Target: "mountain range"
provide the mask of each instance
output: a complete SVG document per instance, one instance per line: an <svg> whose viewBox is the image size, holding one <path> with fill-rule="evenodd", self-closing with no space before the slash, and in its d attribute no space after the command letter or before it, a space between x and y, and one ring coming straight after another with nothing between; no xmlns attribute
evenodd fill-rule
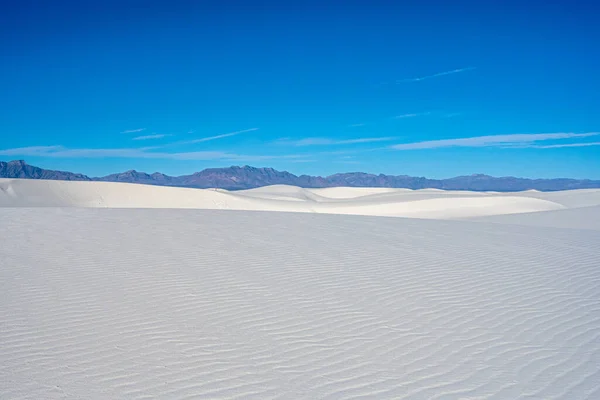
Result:
<svg viewBox="0 0 600 400"><path fill-rule="evenodd" d="M231 190L247 189L277 184L283 184L311 188L344 186L355 187L382 187L415 189L432 188L450 190L495 191L503 192L529 190L550 191L595 188L600 188L600 180L558 178L554 179L531 179L512 177L496 177L480 174L443 179L432 179L402 175L379 175L360 172L341 173L324 177L304 175L297 176L286 171L278 171L272 168L259 168L248 166L234 166L223 168L210 168L188 175L170 176L157 172L150 174L133 170L101 177L90 177L77 173L44 169L30 165L21 160L0 163L0 178L46 179L51 180L123 182L155 185L200 188L219 188Z"/></svg>

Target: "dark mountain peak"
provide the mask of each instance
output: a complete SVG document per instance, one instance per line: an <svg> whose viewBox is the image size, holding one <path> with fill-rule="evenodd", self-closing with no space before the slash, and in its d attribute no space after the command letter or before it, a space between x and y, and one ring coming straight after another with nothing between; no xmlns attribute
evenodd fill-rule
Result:
<svg viewBox="0 0 600 400"><path fill-rule="evenodd" d="M244 169L244 167L238 166L229 166L231 167L213 168L207 168L201 171L196 172L191 175L203 175L222 172L230 172L230 173L239 171Z"/></svg>
<svg viewBox="0 0 600 400"><path fill-rule="evenodd" d="M483 174L474 174L470 175L460 176L453 178L449 178L452 179L467 179L476 180L494 178L490 176ZM497 177L493 179L502 179L502 177Z"/></svg>
<svg viewBox="0 0 600 400"><path fill-rule="evenodd" d="M255 172L263 173L267 173L290 174L289 172L285 171L278 171L273 168L269 167L255 167L247 165L243 165L245 166L239 167L233 166L228 168L244 171L250 173L257 173Z"/></svg>
<svg viewBox="0 0 600 400"><path fill-rule="evenodd" d="M77 174L69 172L48 170L29 165L23 160L15 160L7 162L0 162L0 177L5 178L37 179L62 180L69 180L88 181L92 179L82 174Z"/></svg>
<svg viewBox="0 0 600 400"><path fill-rule="evenodd" d="M346 172L344 173L338 173L328 176L331 177L342 177L349 176L358 177L356 176L367 177L365 176L373 177L378 176L373 174L362 172Z"/></svg>
<svg viewBox="0 0 600 400"><path fill-rule="evenodd" d="M137 183L152 184L156 181L161 180L164 175L160 174L159 176L150 175L144 172L140 172L135 170L130 170L120 173L113 174L103 177L96 179L102 181L122 182Z"/></svg>
<svg viewBox="0 0 600 400"><path fill-rule="evenodd" d="M23 167L29 165L23 160L13 160L6 163L6 164L10 166L21 166Z"/></svg>

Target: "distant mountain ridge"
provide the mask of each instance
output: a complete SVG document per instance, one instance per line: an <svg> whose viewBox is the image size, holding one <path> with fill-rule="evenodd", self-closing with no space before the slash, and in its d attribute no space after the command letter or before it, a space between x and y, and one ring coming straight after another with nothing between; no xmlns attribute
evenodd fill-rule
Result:
<svg viewBox="0 0 600 400"><path fill-rule="evenodd" d="M511 177L495 177L479 174L438 180L404 175L395 176L381 174L377 175L360 172L340 173L325 177L302 175L298 176L285 171L278 171L272 168L259 168L248 166L234 166L223 168L209 168L190 175L170 176L158 172L150 174L133 170L101 177L92 178L82 174L63 171L48 170L29 165L23 160L0 162L0 178L44 179L53 180L121 182L196 188L219 188L231 190L247 189L277 184L282 184L312 188L344 186L355 187L382 187L415 189L432 188L449 190L496 191L504 192L530 190L550 191L595 188L600 188L600 180L583 180L562 178L552 179L531 179Z"/></svg>
<svg viewBox="0 0 600 400"><path fill-rule="evenodd" d="M24 160L16 160L15 161L5 162L0 161L0 178L12 178L35 179L65 180L86 181L90 181L92 179L82 174L44 169L27 164Z"/></svg>

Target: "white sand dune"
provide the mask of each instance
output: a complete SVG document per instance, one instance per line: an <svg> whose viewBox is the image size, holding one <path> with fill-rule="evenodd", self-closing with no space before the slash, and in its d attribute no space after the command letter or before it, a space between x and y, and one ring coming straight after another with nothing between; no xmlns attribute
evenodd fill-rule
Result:
<svg viewBox="0 0 600 400"><path fill-rule="evenodd" d="M336 187L332 188L310 189L314 193L320 195L326 198L335 199L348 199L365 196L379 194L405 192L410 192L409 189L376 188L357 187Z"/></svg>
<svg viewBox="0 0 600 400"><path fill-rule="evenodd" d="M545 192L533 191L521 192L521 195L551 201L562 205L568 208L574 208L594 206L600 206L600 189L584 189L580 190L563 191L549 192Z"/></svg>
<svg viewBox="0 0 600 400"><path fill-rule="evenodd" d="M335 188L311 190L282 186L240 192L182 189L112 183L0 180L0 399L569 399L600 399L600 231L597 227L600 191L487 193ZM406 216L416 216L420 219L321 214L327 212Z"/></svg>
<svg viewBox="0 0 600 400"><path fill-rule="evenodd" d="M50 181L38 180L5 180L0 180L0 207L95 207L118 208L185 208L277 211L427 218L462 218L556 210L581 206L600 205L600 190L547 193L534 192L506 193L492 193L457 191L442 191L433 189L417 190L379 188L344 188L306 189L283 185L278 185L243 191L209 190L163 187L122 183Z"/></svg>

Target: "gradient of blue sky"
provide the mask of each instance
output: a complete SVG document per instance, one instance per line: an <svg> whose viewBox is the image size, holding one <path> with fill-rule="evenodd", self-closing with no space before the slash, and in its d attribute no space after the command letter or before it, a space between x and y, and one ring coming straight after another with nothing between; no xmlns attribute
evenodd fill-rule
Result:
<svg viewBox="0 0 600 400"><path fill-rule="evenodd" d="M600 29L597 24L598 6L590 1L352 1L326 2L304 1L35 1L3 1L0 16L0 160L21 159L46 168L64 169L96 176L129 169L184 175L208 167L249 164L288 170L295 173L322 174L351 171L443 177L475 173L537 177L600 178Z"/></svg>

